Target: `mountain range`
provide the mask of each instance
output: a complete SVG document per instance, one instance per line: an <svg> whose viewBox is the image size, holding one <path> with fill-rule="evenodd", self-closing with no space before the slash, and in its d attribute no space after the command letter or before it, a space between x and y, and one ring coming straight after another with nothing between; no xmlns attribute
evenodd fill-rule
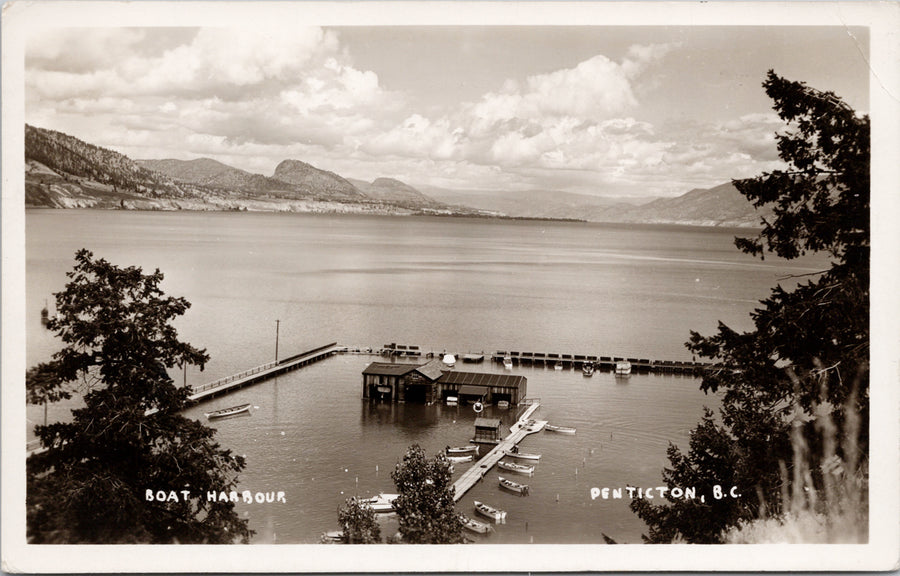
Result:
<svg viewBox="0 0 900 576"><path fill-rule="evenodd" d="M569 219L603 222L687 224L705 226L759 226L761 215L729 182L709 189L694 189L678 197L637 200L611 198L548 190L512 191L454 190L432 187L417 188L394 178L382 177L370 182L344 177L293 158L279 163L270 177L248 172L209 158L189 160L164 159L133 160L120 153L87 143L64 133L25 125L25 206L34 207L174 210L230 210L384 214L434 214L462 216Z"/></svg>

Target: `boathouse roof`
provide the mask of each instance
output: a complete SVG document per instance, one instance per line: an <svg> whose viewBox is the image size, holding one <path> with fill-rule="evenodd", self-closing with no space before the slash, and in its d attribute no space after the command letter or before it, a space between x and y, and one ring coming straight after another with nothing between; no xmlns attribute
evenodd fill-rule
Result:
<svg viewBox="0 0 900 576"><path fill-rule="evenodd" d="M373 362L363 370L363 375L397 376L402 376L420 368L420 364L405 364L395 363Z"/></svg>
<svg viewBox="0 0 900 576"><path fill-rule="evenodd" d="M516 375L450 371L444 371L439 382L445 384L453 384L489 387L519 388L524 385L527 380L524 376Z"/></svg>
<svg viewBox="0 0 900 576"><path fill-rule="evenodd" d="M475 419L475 428L482 428L499 429L501 423L500 419L492 418L479 417Z"/></svg>
<svg viewBox="0 0 900 576"><path fill-rule="evenodd" d="M419 367L417 371L430 380L434 381L439 379L442 375L443 362L439 359L435 359Z"/></svg>
<svg viewBox="0 0 900 576"><path fill-rule="evenodd" d="M487 389L481 386L465 385L461 385L457 391L459 395L468 395L483 396L487 393Z"/></svg>

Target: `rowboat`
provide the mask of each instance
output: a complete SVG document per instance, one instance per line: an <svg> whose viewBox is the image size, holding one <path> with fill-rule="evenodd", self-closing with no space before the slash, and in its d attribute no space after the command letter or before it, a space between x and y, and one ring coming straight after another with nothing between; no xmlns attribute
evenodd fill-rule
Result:
<svg viewBox="0 0 900 576"><path fill-rule="evenodd" d="M585 362L582 367L582 371L584 376L588 376L589 377L593 375L594 371L594 364L589 362Z"/></svg>
<svg viewBox="0 0 900 576"><path fill-rule="evenodd" d="M473 461L473 455L469 454L470 455L458 456L448 456L447 459L452 463L458 463L469 462Z"/></svg>
<svg viewBox="0 0 900 576"><path fill-rule="evenodd" d="M509 402L505 400L501 400L497 402L497 407L500 409L508 409L509 407Z"/></svg>
<svg viewBox="0 0 900 576"><path fill-rule="evenodd" d="M512 369L513 365L513 361L511 357L512 356L506 356L504 357L503 362L505 368L508 369Z"/></svg>
<svg viewBox="0 0 900 576"><path fill-rule="evenodd" d="M243 413L248 412L251 406L252 405L248 403L214 411L209 413L205 413L205 416L209 419L221 418Z"/></svg>
<svg viewBox="0 0 900 576"><path fill-rule="evenodd" d="M520 459L533 460L540 460L541 456L540 454L526 453L519 452L517 451L509 450L504 452L507 456Z"/></svg>
<svg viewBox="0 0 900 576"><path fill-rule="evenodd" d="M448 455L468 454L472 453L477 454L479 453L479 447L476 445L465 445L467 446L455 447L447 447L446 451Z"/></svg>
<svg viewBox="0 0 900 576"><path fill-rule="evenodd" d="M576 429L571 427L559 426L547 424L544 428L549 431L564 434L574 435L576 433Z"/></svg>
<svg viewBox="0 0 900 576"><path fill-rule="evenodd" d="M528 495L529 491L529 485L521 484L500 476L498 478L500 487L504 488L511 491L518 493L523 496Z"/></svg>
<svg viewBox="0 0 900 576"><path fill-rule="evenodd" d="M535 467L532 465L523 465L505 461L501 460L497 465L501 468L510 471L531 476L534 472Z"/></svg>
<svg viewBox="0 0 900 576"><path fill-rule="evenodd" d="M479 501L474 501L476 512L491 519L497 523L505 523L507 514L506 511L498 509Z"/></svg>
<svg viewBox="0 0 900 576"><path fill-rule="evenodd" d="M492 527L488 524L471 518L461 513L459 515L463 527L477 533L482 534L487 533Z"/></svg>

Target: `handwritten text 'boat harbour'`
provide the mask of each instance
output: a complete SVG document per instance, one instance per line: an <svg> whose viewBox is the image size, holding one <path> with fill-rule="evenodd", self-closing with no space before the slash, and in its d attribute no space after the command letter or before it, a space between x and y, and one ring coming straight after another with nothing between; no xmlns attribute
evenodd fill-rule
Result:
<svg viewBox="0 0 900 576"><path fill-rule="evenodd" d="M223 502L266 503L286 503L285 491L253 492L246 490L241 492L235 491L226 492L222 491L206 491L206 498L208 502ZM188 501L193 498L190 490L156 490L146 489L145 500L164 502L172 501L177 502Z"/></svg>

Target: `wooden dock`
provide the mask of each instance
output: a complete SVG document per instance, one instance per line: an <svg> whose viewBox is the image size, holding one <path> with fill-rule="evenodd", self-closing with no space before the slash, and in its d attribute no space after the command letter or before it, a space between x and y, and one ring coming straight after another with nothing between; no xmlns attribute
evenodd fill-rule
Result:
<svg viewBox="0 0 900 576"><path fill-rule="evenodd" d="M510 450L529 434L540 432L548 422L544 421L534 420L530 417L540 406L540 402L533 402L526 409L516 422L510 428L510 433L504 438L487 454L482 457L460 476L458 480L453 484L454 490L454 500L459 501L467 491L484 478L487 473L502 459L506 456L506 451Z"/></svg>
<svg viewBox="0 0 900 576"><path fill-rule="evenodd" d="M699 362L667 361L615 356L581 355L533 352L505 351L497 351L492 356L493 362L502 363L506 357L510 358L514 365L523 365L554 366L559 363L564 369L579 369L586 363L591 363L600 371L614 371L617 363L626 361L631 364L633 372L642 373L666 373L699 375L713 365Z"/></svg>

